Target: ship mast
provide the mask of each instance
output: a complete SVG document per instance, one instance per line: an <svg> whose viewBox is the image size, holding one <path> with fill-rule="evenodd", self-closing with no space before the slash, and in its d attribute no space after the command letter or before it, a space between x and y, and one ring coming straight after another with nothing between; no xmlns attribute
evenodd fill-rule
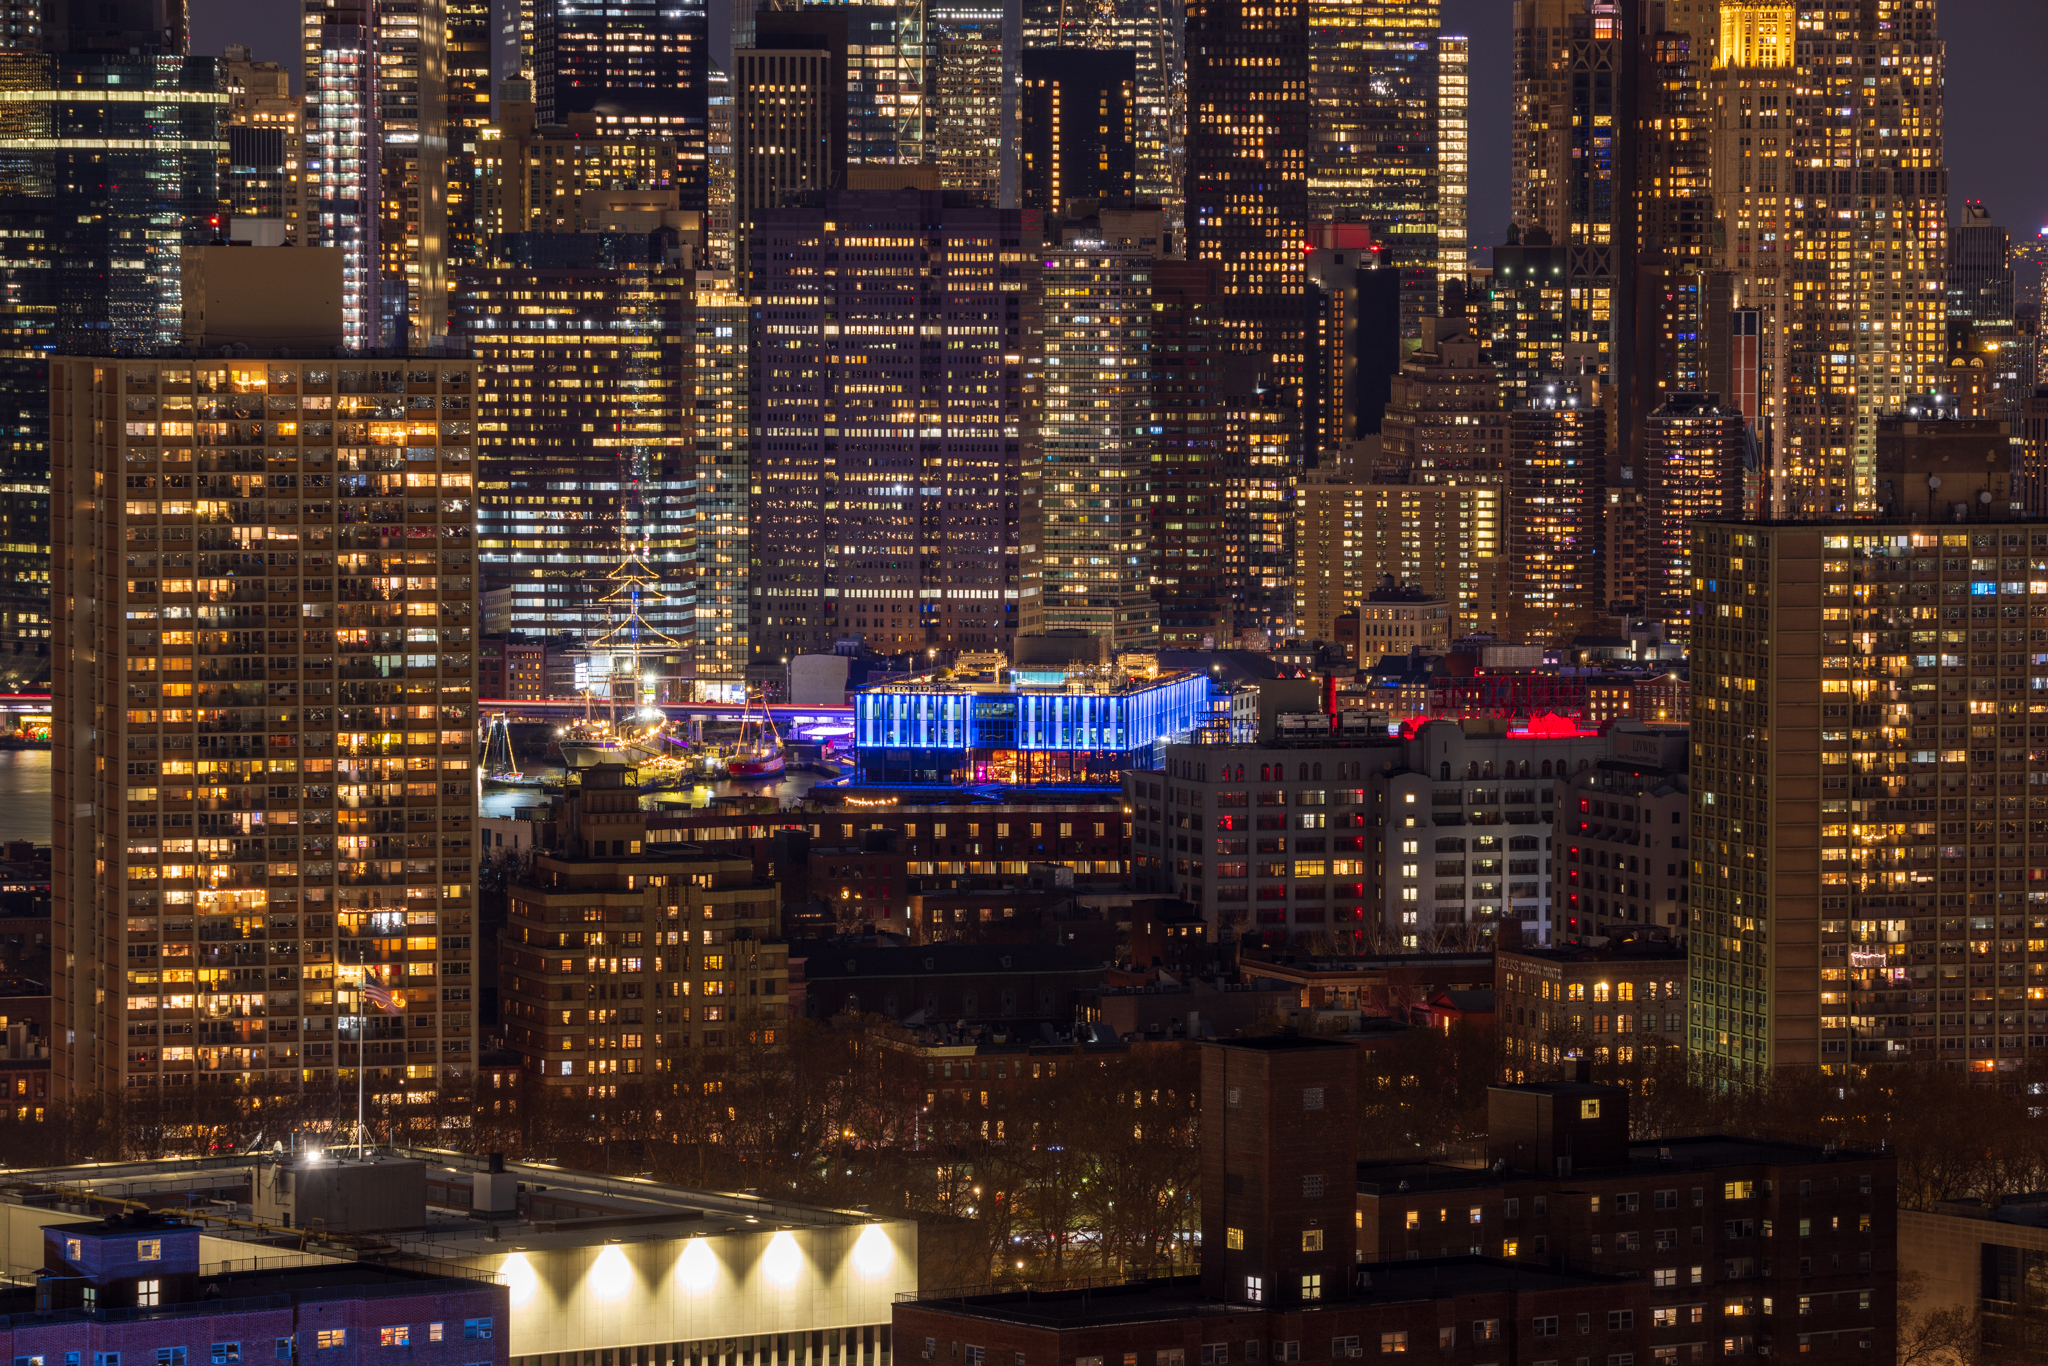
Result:
<svg viewBox="0 0 2048 1366"><path fill-rule="evenodd" d="M658 577L646 564L639 548L630 548L607 577L614 586L601 600L624 619L592 644L592 653L605 652L609 661L607 688L612 735L620 736L620 656L631 661L624 687L628 723L645 707L659 704L659 683L645 678L642 665L644 656L680 652L683 647L679 640L650 626L643 618L643 603L666 600L657 585Z"/></svg>

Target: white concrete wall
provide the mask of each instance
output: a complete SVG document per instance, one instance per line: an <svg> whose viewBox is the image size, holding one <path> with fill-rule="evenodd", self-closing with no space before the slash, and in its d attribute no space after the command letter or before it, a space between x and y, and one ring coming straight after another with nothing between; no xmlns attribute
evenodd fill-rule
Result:
<svg viewBox="0 0 2048 1366"><path fill-rule="evenodd" d="M890 1323L896 1294L917 1288L917 1225L911 1221L884 1221L871 1224L631 1241L572 1248L519 1250L515 1237L507 1252L460 1260L503 1275L511 1297L510 1352L516 1356Z"/></svg>

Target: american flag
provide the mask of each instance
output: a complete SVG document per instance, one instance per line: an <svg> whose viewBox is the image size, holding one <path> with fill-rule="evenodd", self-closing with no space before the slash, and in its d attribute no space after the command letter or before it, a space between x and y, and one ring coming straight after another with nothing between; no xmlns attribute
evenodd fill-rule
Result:
<svg viewBox="0 0 2048 1366"><path fill-rule="evenodd" d="M405 1003L404 997L394 993L380 984L366 981L363 988L364 994L368 1000L390 1014L402 1014Z"/></svg>

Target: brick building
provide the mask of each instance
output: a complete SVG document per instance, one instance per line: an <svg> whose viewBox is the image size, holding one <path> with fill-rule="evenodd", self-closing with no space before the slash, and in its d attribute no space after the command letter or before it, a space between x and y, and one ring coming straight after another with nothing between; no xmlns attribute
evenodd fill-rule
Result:
<svg viewBox="0 0 2048 1366"><path fill-rule="evenodd" d="M1440 991L1489 990L1494 980L1494 955L1489 952L1447 953L1401 953L1343 958L1248 952L1240 956L1240 974L1246 982L1273 981L1298 992L1297 1004L1304 1009L1357 1009L1371 1014L1407 1019L1410 1009Z"/></svg>
<svg viewBox="0 0 2048 1366"><path fill-rule="evenodd" d="M500 939L500 989L507 1041L550 1086L592 1094L634 1084L667 1065L678 1049L773 1045L789 1014L787 948L779 939L774 885L759 881L751 859L678 844L651 844L635 787L626 786L624 765L598 765L585 770L566 804L559 850L535 856L530 873L511 886L509 919Z"/></svg>
<svg viewBox="0 0 2048 1366"><path fill-rule="evenodd" d="M1359 1166L1356 1202L1356 1255L1366 1263L1484 1253L1515 1259L1517 1264L1589 1269L1629 1276L1643 1338L1635 1359L1647 1366L1756 1356L1866 1363L1891 1350L1896 1330L1897 1246L1896 1161L1884 1156L1712 1135L1631 1145L1628 1090L1573 1081L1491 1088L1487 1168L1409 1163ZM1542 1335L1556 1339L1505 1360L1598 1358L1610 1349L1588 1337L1599 1321L1562 1316Z"/></svg>
<svg viewBox="0 0 2048 1366"><path fill-rule="evenodd" d="M300 1361L336 1366L397 1354L414 1366L508 1366L509 1290L482 1278L436 1277L360 1261L263 1270L261 1260L202 1268L199 1227L151 1212L87 1222L56 1222L42 1229L43 1270L34 1287L0 1289L0 1356L26 1362L161 1362L237 1366L241 1362Z"/></svg>
<svg viewBox="0 0 2048 1366"><path fill-rule="evenodd" d="M1598 935L1629 937L1647 928L1682 941L1689 925L1688 865L1690 784L1687 759L1688 732L1682 727L1634 727L1612 731L1613 753L1555 786L1551 906L1553 937L1576 939Z"/></svg>
<svg viewBox="0 0 2048 1366"><path fill-rule="evenodd" d="M948 1366L1104 1366L1180 1366L1344 1361L1365 1356L1430 1352L1450 1366L1584 1359L1617 1365L1651 1361L1651 1284L1642 1278L1463 1255L1392 1263L1359 1263L1347 1232L1359 1218L1351 1182L1357 1142L1355 1054L1348 1045L1286 1034L1202 1046L1201 1275L1090 1289L976 1294L941 1290L895 1307L895 1350Z"/></svg>
<svg viewBox="0 0 2048 1366"><path fill-rule="evenodd" d="M1103 962L1060 946L1040 944L933 943L911 947L838 940L810 940L790 945L791 976L803 979L801 1011L807 1018L828 1019L839 1014L877 1013L897 1020L921 1011L932 1021L962 1021L978 1026L987 1022L1072 1021L1078 994L1101 981Z"/></svg>
<svg viewBox="0 0 2048 1366"><path fill-rule="evenodd" d="M1550 947L1504 948L1497 954L1497 998L1502 1080L1516 1083L1558 1079L1574 1072L1581 1059L1596 1066L1652 1066L1665 1051L1682 1048L1686 1023L1686 952L1668 940L1638 939L1601 944L1570 942Z"/></svg>
<svg viewBox="0 0 2048 1366"><path fill-rule="evenodd" d="M936 890L998 885L1002 879L1025 879L1030 863L1060 863L1080 877L1101 875L1122 878L1130 873L1131 825L1120 796L1063 793L1057 802L958 803L934 806L897 805L897 797L868 797L861 801L887 804L857 805L851 788L832 793L846 804L801 812L796 818L809 825L814 842L843 847L872 831L895 831L900 837L906 875L919 879L922 890ZM814 801L827 794L814 790Z"/></svg>

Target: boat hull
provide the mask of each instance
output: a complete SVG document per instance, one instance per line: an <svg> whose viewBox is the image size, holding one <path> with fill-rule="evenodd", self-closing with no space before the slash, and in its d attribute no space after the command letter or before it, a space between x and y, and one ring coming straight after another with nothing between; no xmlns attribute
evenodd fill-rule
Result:
<svg viewBox="0 0 2048 1366"><path fill-rule="evenodd" d="M727 777L734 779L762 778L779 776L785 771L785 760L780 754L764 758L729 760L727 764Z"/></svg>

